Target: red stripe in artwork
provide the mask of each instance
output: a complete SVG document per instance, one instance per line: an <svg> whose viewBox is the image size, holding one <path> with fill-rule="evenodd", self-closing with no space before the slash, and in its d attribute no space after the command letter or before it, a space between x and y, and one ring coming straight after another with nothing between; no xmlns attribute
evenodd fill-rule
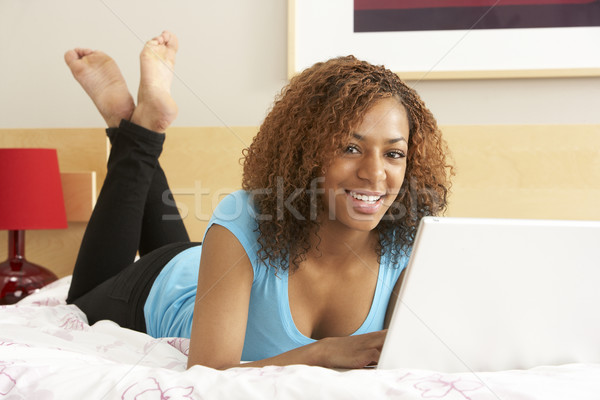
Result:
<svg viewBox="0 0 600 400"><path fill-rule="evenodd" d="M396 9L430 8L455 7L476 7L478 6L485 7L511 5L538 5L561 4L586 4L593 3L597 0L354 0L354 10Z"/></svg>

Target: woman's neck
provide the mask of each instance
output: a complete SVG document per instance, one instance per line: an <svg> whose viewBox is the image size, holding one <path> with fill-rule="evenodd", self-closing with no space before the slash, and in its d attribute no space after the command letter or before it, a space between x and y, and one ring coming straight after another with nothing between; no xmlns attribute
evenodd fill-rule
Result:
<svg viewBox="0 0 600 400"><path fill-rule="evenodd" d="M375 253L377 247L379 236L375 230L371 231L362 231L343 229L338 229L332 224L322 224L317 234L311 235L311 249L306 256L317 261L322 265L349 265L348 260L353 260L359 262L362 260L370 260Z"/></svg>

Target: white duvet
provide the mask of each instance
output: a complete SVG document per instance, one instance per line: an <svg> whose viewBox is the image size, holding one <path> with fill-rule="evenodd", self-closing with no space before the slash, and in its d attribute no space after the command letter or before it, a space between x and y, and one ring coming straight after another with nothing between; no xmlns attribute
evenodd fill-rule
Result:
<svg viewBox="0 0 600 400"><path fill-rule="evenodd" d="M600 365L577 364L558 366L541 366L533 369L484 373L445 374L439 372L407 369L384 371L371 369L344 371L298 365L285 367L241 368L219 371L199 366L186 370L188 340L175 338L155 339L145 334L121 328L112 322L104 321L89 326L83 313L76 307L64 303L70 278L64 278L26 299L17 305L0 307L0 398L9 400L26 399L52 400L65 399L126 399L147 400L186 399L378 399L462 399L543 400L600 399Z"/></svg>

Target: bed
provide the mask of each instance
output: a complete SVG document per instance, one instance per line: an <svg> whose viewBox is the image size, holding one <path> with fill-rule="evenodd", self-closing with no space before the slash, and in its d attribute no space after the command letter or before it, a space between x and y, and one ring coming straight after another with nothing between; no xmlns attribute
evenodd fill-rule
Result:
<svg viewBox="0 0 600 400"><path fill-rule="evenodd" d="M72 268L86 223L70 220L67 231L28 231L28 259L50 268L63 278L15 305L0 307L0 398L9 400L24 399L135 399L140 400L230 398L331 399L456 399L529 400L600 399L600 364L575 364L496 372L449 374L436 371L371 369L343 371L297 365L285 367L239 368L223 371L197 366L186 371L187 340L172 338L155 339L145 334L124 329L109 321L101 321L89 327L85 316L77 307L64 304ZM520 217L600 220L597 200L600 195L600 125L562 126L465 126L444 128L457 165L449 216ZM256 127L218 128L173 128L161 159L192 238L202 237L212 207L222 195L238 188L241 173L238 161L241 150L256 131ZM44 130L0 130L0 147L55 147L59 149L59 162L62 171L95 171L99 188L105 174L106 140L101 129ZM5 232L0 232L0 244L6 243ZM563 142L564 132L569 132L569 141ZM0 247L0 260L6 256Z"/></svg>
<svg viewBox="0 0 600 400"><path fill-rule="evenodd" d="M287 399L368 399L379 398L402 399L494 399L511 400L600 399L600 364L574 364L555 366L541 366L527 370L450 374L433 371L403 369L395 370L366 369L343 371L298 365L284 367L238 368L222 371L199 366L186 370L188 340L179 338L155 339L145 334L122 328L110 321L100 321L90 327L84 314L74 305L66 305L65 300L70 280L68 275L15 305L0 307L0 399L131 399L144 400L221 398L260 399L270 398Z"/></svg>

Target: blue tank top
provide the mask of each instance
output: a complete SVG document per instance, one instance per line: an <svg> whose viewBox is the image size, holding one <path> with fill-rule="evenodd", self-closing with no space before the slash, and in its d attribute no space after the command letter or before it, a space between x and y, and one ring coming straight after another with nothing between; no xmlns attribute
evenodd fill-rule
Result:
<svg viewBox="0 0 600 400"><path fill-rule="evenodd" d="M251 262L254 275L250 298L248 319L242 357L243 361L254 361L274 356L295 348L314 342L315 340L305 336L297 329L292 318L288 299L288 270L277 272L260 261L257 255L258 250L256 212L247 192L238 191L224 198L215 210L207 228L215 224L225 227L235 235L245 250ZM172 259L163 269L155 281L145 304L144 309L147 333L154 337L190 337L193 311L201 252L201 246L196 246L182 252ZM408 257L402 257L397 264L392 264L386 253L381 259L376 287L370 310L364 322L353 334L362 334L383 329L384 320L390 296L397 279L408 262Z"/></svg>

